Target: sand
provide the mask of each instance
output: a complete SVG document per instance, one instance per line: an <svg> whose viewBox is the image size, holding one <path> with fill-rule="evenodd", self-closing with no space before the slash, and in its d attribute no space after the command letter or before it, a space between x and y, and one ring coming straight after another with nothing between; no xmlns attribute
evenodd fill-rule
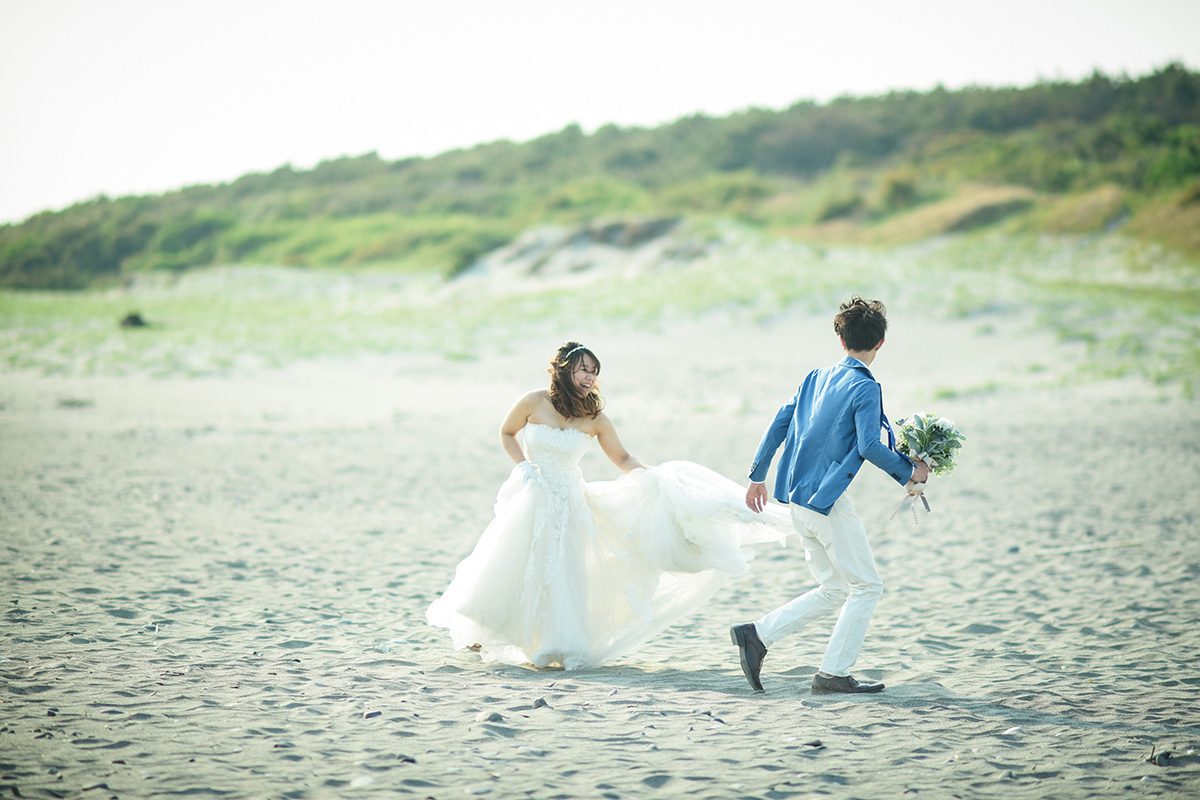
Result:
<svg viewBox="0 0 1200 800"><path fill-rule="evenodd" d="M850 492L869 531L886 586L855 674L889 684L880 696L812 696L809 687L832 623L820 623L772 648L763 671L766 695L750 693L726 632L812 586L799 548L762 547L750 573L732 581L706 608L612 666L577 673L485 664L424 623L424 612L487 523L496 490L509 470L495 428L517 393L543 384L545 360L570 330L550 330L456 361L416 353L306 362L205 378L0 376L0 594L0 797L425 797L978 798L1195 797L1199 792L1200 578L1200 404L1136 380L1055 383L1080 353L1023 327L897 319L876 366L891 417L927 409L954 417L969 439L956 474L930 482L931 515L888 517L901 493L881 472L865 468ZM648 461L692 459L741 481L764 425L807 370L838 357L826 319L785 315L758 324L715 315L640 330L611 323L581 327L601 359L609 412L629 450ZM589 479L613 479L615 470L594 447L583 463ZM1003 388L975 391L998 375Z"/></svg>

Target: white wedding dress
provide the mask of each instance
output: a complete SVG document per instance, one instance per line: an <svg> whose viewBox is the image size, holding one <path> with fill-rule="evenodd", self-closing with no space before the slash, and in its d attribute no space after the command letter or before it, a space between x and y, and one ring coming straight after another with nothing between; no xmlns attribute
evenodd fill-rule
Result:
<svg viewBox="0 0 1200 800"><path fill-rule="evenodd" d="M430 624L448 628L455 648L478 646L483 660L578 669L605 663L641 644L708 600L728 577L745 571L753 554L745 544L783 540L792 530L787 514L778 505L756 515L744 505L744 489L729 479L690 462L670 462L628 474L614 481L586 483L578 465L592 438L582 431L529 423L524 428L524 452L537 471L527 480L517 468L499 490L493 518L470 555L458 565L453 582L426 612Z"/></svg>

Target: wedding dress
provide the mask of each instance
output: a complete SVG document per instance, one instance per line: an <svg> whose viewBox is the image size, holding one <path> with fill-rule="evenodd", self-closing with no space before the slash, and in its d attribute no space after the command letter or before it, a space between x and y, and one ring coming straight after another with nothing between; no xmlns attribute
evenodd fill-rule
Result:
<svg viewBox="0 0 1200 800"><path fill-rule="evenodd" d="M529 478L516 468L499 490L493 518L470 555L459 564L449 588L427 609L429 623L448 628L455 648L478 646L483 660L575 669L599 665L635 648L708 600L728 577L744 573L754 553L743 545L782 540L793 530L786 512L776 505L757 515L745 507L743 487L697 464L678 461L638 470L613 481L585 482L578 464L593 437L579 430L529 423L524 428L524 452L535 469Z"/></svg>

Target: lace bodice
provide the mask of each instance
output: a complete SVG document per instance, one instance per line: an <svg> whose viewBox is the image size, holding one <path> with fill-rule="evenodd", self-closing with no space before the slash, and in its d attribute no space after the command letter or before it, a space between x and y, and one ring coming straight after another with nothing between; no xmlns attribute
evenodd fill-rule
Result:
<svg viewBox="0 0 1200 800"><path fill-rule="evenodd" d="M526 457L544 474L555 472L562 473L579 473L579 462L593 438L582 431L571 428L562 429L547 425L535 423L527 423L524 429Z"/></svg>

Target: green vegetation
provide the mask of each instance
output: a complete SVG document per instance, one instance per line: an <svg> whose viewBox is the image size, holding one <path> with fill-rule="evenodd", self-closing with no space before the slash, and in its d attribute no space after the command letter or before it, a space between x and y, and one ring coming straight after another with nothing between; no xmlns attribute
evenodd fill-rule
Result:
<svg viewBox="0 0 1200 800"><path fill-rule="evenodd" d="M980 88L840 99L824 105L802 102L782 111L751 110L719 119L694 115L654 129L603 127L588 136L576 125L525 143L496 142L432 157L387 162L372 154L322 163L312 170L279 169L216 186L196 186L156 197L101 198L0 228L0 285L21 289L72 289L119 284L133 274L182 271L214 264L269 264L311 267L362 267L452 275L533 224L575 223L609 215L678 215L733 219L773 233L826 242L891 243L997 225L1024 232L1095 232L1119 228L1134 237L1200 253L1200 75L1174 64L1136 80L1096 74L1080 83L1041 83L1027 88Z"/></svg>
<svg viewBox="0 0 1200 800"><path fill-rule="evenodd" d="M784 313L823 314L852 291L885 298L896 316L943 321L948 329L984 336L1030 333L1061 341L1065 349L1029 369L1001 365L979 386L930 387L931 394L945 398L1081 379L1135 376L1194 397L1200 387L1200 258L1121 236L1043 236L991 230L884 248L805 244L773 236L745 223L686 223L671 235L702 237L714 245L686 264L629 276L602 271L568 282L467 280L445 283L437 275L357 270L299 270L283 267L228 267L141 276L132 286L82 292L0 290L0 368L55 374L205 375L284 364L302 358L414 350L461 361L504 350L506 342L578 327L578 308L587 307L587 324L657 328L674 320L724 314L747 321L769 321ZM144 312L150 328L122 328L116 322L132 311Z"/></svg>

